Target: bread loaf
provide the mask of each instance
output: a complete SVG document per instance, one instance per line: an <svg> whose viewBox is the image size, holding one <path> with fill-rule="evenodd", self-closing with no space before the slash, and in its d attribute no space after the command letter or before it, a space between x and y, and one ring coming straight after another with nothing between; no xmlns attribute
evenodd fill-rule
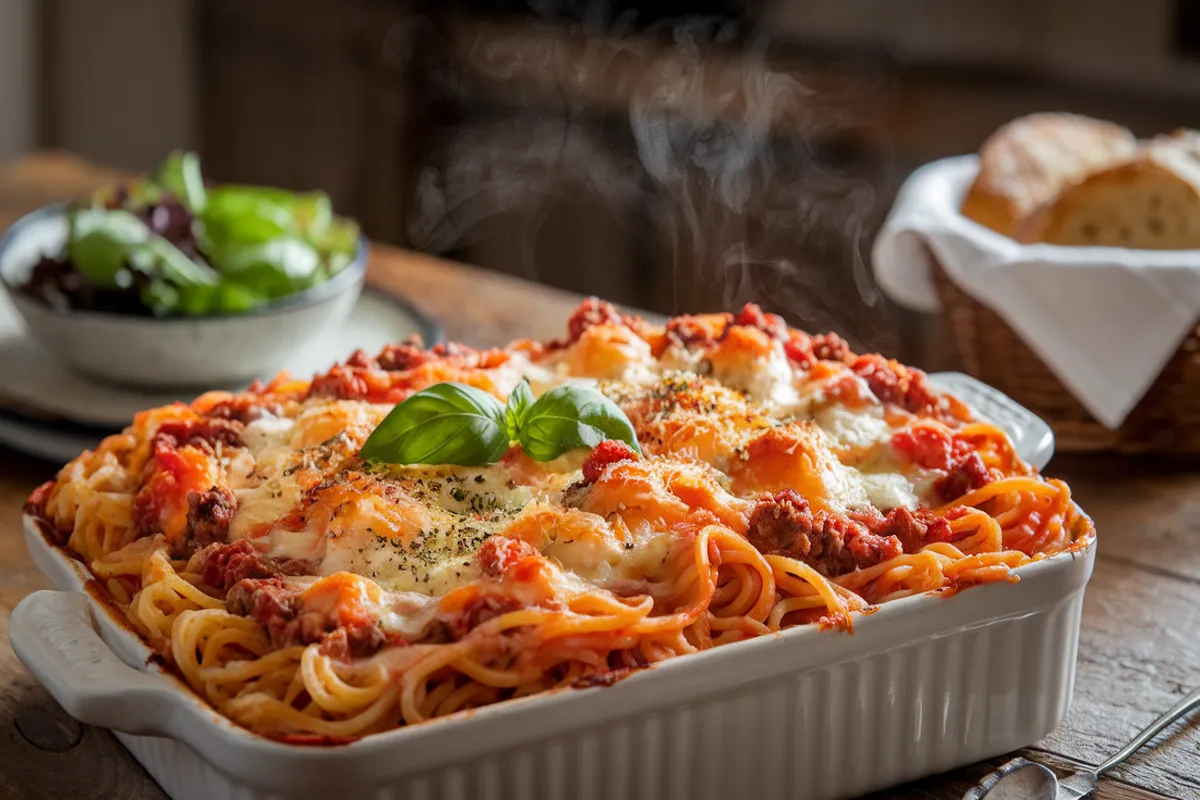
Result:
<svg viewBox="0 0 1200 800"><path fill-rule="evenodd" d="M1157 140L1146 147L1138 158L1093 173L1080 182L1062 190L1058 197L1034 214L1020 226L1016 238L1025 243L1039 242L1070 246L1111 246L1144 249L1200 249L1200 150L1176 144L1168 146Z"/></svg>
<svg viewBox="0 0 1200 800"><path fill-rule="evenodd" d="M1081 180L1091 173L1133 157L1138 149L1137 140L1129 130L1115 124L1066 113L1037 113L1013 120L996 131L980 148L980 170L961 206L964 215L1004 235L1012 236L1026 217L1049 202L1065 188Z"/></svg>

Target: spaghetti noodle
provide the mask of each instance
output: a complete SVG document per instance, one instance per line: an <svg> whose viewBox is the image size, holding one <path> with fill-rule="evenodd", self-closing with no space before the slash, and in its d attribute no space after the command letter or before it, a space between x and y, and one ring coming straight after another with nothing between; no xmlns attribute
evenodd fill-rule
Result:
<svg viewBox="0 0 1200 800"><path fill-rule="evenodd" d="M679 316L659 328L590 300L571 317L569 339L545 344L523 341L498 351L401 343L373 357L360 353L309 382L282 377L239 394L211 392L193 402L142 412L128 429L73 460L28 503L93 572L149 643L216 709L249 729L287 740L352 738L562 686L601 684L643 665L808 623L852 631L856 613L903 596L1017 579L1016 567L1083 544L1095 534L1061 481L1043 479L1021 461L1002 431L975 420L960 402L931 390L923 374L877 356L856 356L837 336L808 336L750 305L737 315ZM568 381L589 381L622 407L634 427L643 452L610 441L539 464L515 447L492 467L390 466L362 462L357 450L394 404L435 382L461 381L504 398L522 378L538 393Z"/></svg>

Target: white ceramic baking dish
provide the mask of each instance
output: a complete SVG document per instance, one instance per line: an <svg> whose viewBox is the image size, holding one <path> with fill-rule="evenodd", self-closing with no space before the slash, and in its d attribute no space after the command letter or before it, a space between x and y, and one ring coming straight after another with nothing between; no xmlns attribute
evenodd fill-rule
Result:
<svg viewBox="0 0 1200 800"><path fill-rule="evenodd" d="M34 592L13 610L9 633L15 652L69 713L86 723L110 728L174 800L286 800L331 797L379 800L485 798L597 799L847 798L1031 745L1058 725L1071 698L1083 591L1093 568L1095 545L1020 568L1020 583L983 585L952 596L926 595L895 601L856 619L853 634L809 626L668 661L607 687L560 691L504 703L337 746L285 746L230 724L151 660L149 651L88 588L88 570L46 540L35 521L26 517L26 541L38 567L59 591ZM936 381L1010 429L1024 456L1041 467L1054 445L1048 429L1023 409L966 376L938 375Z"/></svg>

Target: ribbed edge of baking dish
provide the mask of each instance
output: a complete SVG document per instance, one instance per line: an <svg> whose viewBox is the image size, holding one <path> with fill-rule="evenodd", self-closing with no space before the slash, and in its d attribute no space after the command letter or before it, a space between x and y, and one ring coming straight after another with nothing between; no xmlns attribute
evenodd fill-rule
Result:
<svg viewBox="0 0 1200 800"><path fill-rule="evenodd" d="M9 636L18 655L64 707L82 721L116 730L120 739L175 800L226 797L254 800L330 797L459 799L464 798L610 798L849 797L1003 753L1034 742L1058 725L1072 694L1083 590L1094 566L1095 544L1019 568L1020 582L905 598L856 619L854 633L805 627L664 662L611 686L547 693L372 736L349 745L314 747L281 744L232 725L169 675L152 666L147 646L87 590L87 568L47 541L34 520L26 518L26 540L35 562L60 592L35 592L13 611Z"/></svg>

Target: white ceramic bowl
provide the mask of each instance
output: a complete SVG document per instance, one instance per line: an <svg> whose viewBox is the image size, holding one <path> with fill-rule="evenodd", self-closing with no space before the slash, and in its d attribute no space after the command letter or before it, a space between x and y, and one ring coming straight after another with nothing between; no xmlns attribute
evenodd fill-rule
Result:
<svg viewBox="0 0 1200 800"><path fill-rule="evenodd" d="M146 389L210 388L239 385L253 379L271 377L288 356L332 326L340 324L356 302L363 285L369 245L361 238L354 261L333 278L311 289L285 297L248 313L197 317L154 318L76 310L59 311L16 290L43 256L58 256L63 250L68 232L65 203L42 208L18 220L0 239L0 280L31 335L71 369L91 379Z"/></svg>

